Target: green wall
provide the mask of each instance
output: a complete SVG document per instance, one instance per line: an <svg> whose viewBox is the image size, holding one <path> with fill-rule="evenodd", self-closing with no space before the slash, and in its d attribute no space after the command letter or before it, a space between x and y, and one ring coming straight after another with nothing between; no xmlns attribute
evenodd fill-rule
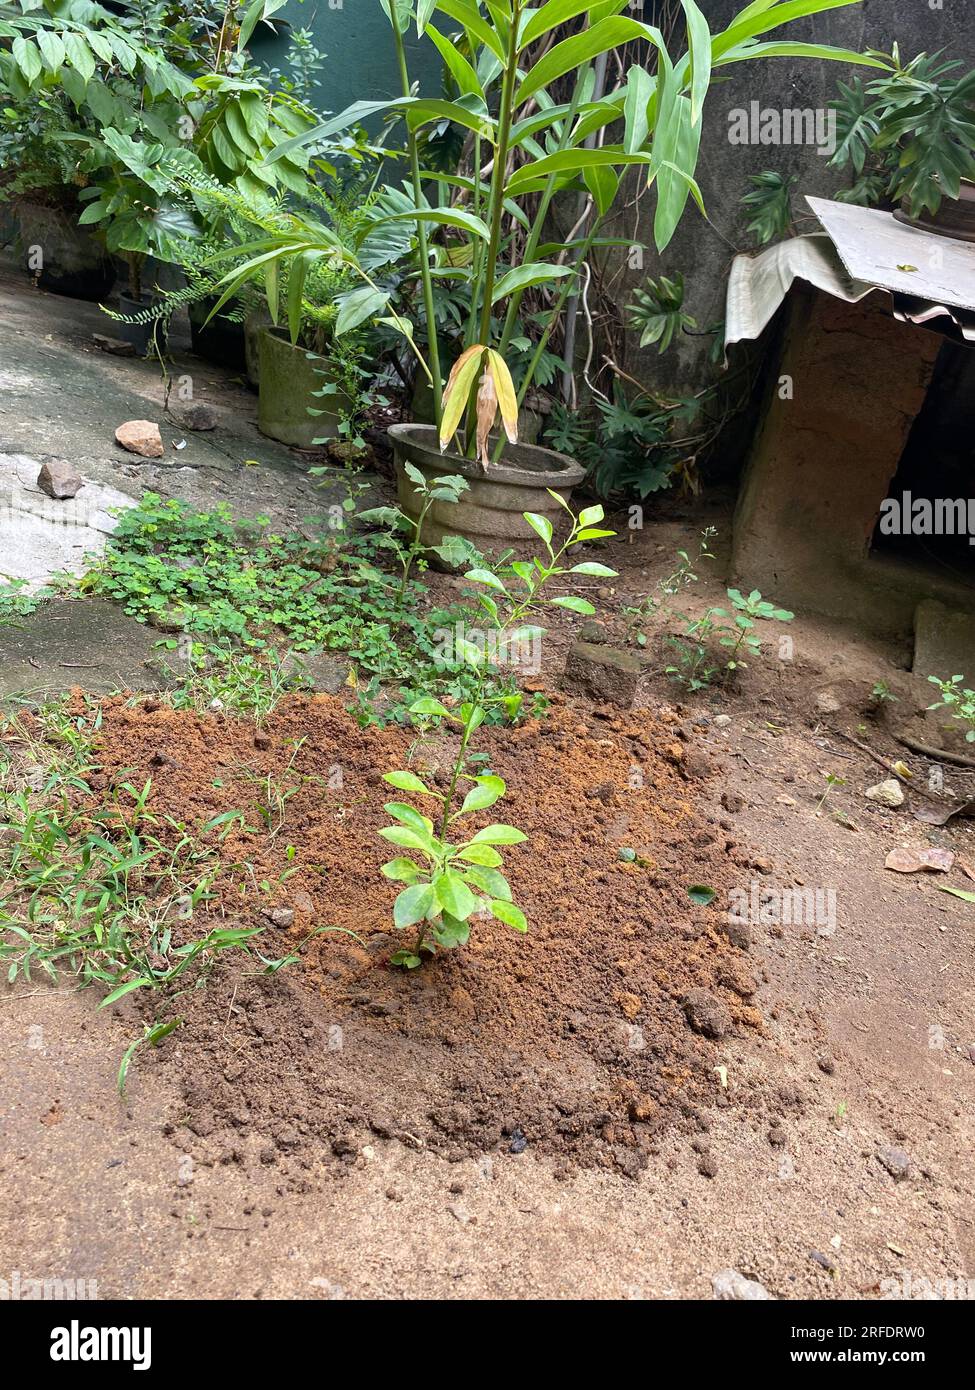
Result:
<svg viewBox="0 0 975 1390"><path fill-rule="evenodd" d="M337 114L357 100L382 100L399 94L400 87L390 24L379 0L292 0L274 16L285 19L295 28L312 30L316 46L325 52L327 59L316 94L319 107ZM408 63L411 79L420 82L422 92L440 95L442 63L430 42L418 43L414 24L408 44ZM266 25L259 26L249 46L255 59L282 68L288 45L287 32L274 36Z"/></svg>

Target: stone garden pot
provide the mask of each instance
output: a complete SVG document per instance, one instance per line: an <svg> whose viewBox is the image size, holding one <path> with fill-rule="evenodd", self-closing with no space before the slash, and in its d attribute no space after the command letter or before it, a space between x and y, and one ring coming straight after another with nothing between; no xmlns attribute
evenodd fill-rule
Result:
<svg viewBox="0 0 975 1390"><path fill-rule="evenodd" d="M431 481L438 476L458 474L468 479L469 487L456 504L436 501L426 517L422 538L426 544L439 544L446 535L457 535L468 538L481 549L500 548L499 543L538 539L522 515L526 510L548 517L556 527L565 511L546 489L554 490L567 501L586 473L584 468L569 457L537 445L507 443L501 461L484 472L479 463L450 452L441 454L434 425L396 424L388 430L394 453L399 505L407 515L416 517L420 506L404 467L407 461L415 466Z"/></svg>
<svg viewBox="0 0 975 1390"><path fill-rule="evenodd" d="M217 301L214 295L189 305L188 312L192 350L203 359L236 371L246 371L245 333L243 322L237 322L223 313L218 313L208 324L207 320Z"/></svg>
<svg viewBox="0 0 975 1390"><path fill-rule="evenodd" d="M260 358L258 426L265 435L298 448L311 448L316 440L331 439L338 435L341 405L347 400L340 392L317 398L313 394L335 378L329 359L292 344L286 330L270 326L260 334ZM308 414L309 407L322 412L316 415Z"/></svg>
<svg viewBox="0 0 975 1390"><path fill-rule="evenodd" d="M22 257L27 270L36 276L39 287L47 291L93 302L103 302L108 296L116 279L116 267L96 236L77 224L77 214L25 201L19 204L17 211L18 235ZM39 274L32 263L32 248L39 248L41 264Z"/></svg>
<svg viewBox="0 0 975 1390"><path fill-rule="evenodd" d="M900 207L892 213L896 220L930 233L968 242L975 242L975 184L962 180L958 199L943 198L936 215L924 210L916 219L910 215L910 203L908 199L902 200Z"/></svg>

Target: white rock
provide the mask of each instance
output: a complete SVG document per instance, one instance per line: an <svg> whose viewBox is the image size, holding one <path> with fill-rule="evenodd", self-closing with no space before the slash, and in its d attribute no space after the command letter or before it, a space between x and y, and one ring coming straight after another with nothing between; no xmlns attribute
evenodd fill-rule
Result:
<svg viewBox="0 0 975 1390"><path fill-rule="evenodd" d="M722 714L715 717L713 721L714 726L720 728L726 727L732 723L732 720L730 716L726 714Z"/></svg>
<svg viewBox="0 0 975 1390"><path fill-rule="evenodd" d="M728 1268L715 1273L712 1277L713 1296L715 1300L726 1301L775 1301L773 1296L758 1282L747 1278L734 1269Z"/></svg>
<svg viewBox="0 0 975 1390"><path fill-rule="evenodd" d="M895 779L888 779L869 788L866 792L866 797L883 805L895 808L901 806L904 802L905 798L901 783Z"/></svg>

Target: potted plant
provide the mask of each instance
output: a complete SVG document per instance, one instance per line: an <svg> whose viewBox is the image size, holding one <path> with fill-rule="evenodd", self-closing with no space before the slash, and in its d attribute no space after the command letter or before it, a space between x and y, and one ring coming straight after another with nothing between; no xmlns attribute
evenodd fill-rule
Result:
<svg viewBox="0 0 975 1390"><path fill-rule="evenodd" d="M518 412L574 286L594 249L607 243L598 233L616 203L625 167L641 165L657 196L653 238L660 250L670 241L690 195L703 206L694 176L700 139L702 109L713 69L766 54L788 53L884 67L883 59L819 44L759 42L760 37L798 17L835 7L837 0L748 5L722 33L712 35L695 0L683 0L689 50L674 62L658 29L622 14L628 0L607 0L595 5L558 0L531 11L519 0L500 0L485 13L461 0L422 0L415 10L402 1L385 5L402 80L402 94L387 101L361 102L271 152L270 163L389 109L401 113L407 125L408 190L387 190L362 241L351 249L303 218L294 218L291 233L253 244L251 263L225 277L228 298L248 274L265 275L271 265L306 266L318 258L340 256L363 282L344 299L334 329L336 337L373 317L394 325L417 355L433 392L436 422L395 426L391 432L405 509L417 505L404 478L407 461L432 478L441 470L470 481L461 516L452 508L449 528L476 540L525 535L524 510L554 517L560 508L547 489L566 499L584 470L563 455L518 441ZM413 222L425 325L435 324L434 270L428 231L469 244L470 256L452 257L451 275L463 277L471 290L465 346L444 380L436 331L426 332L426 355L417 350L414 324L392 308L392 292L361 252L387 226ZM406 65L404 29L410 19L439 49L461 95L453 101L415 95ZM469 136L471 174L427 172L421 167L419 134L426 125L452 122ZM544 235L552 199L567 188L586 192L590 214L572 241L545 244ZM528 289L548 295L528 361L516 382L509 365L521 302ZM599 93L600 58L635 39L656 55L656 72L634 63L620 86ZM437 9L465 33L457 45L432 22ZM585 28L561 40L556 30L582 15ZM556 102L547 89L570 78L569 100ZM426 520L433 536L445 520L432 511ZM612 129L622 129L619 143L597 143Z"/></svg>
<svg viewBox="0 0 975 1390"><path fill-rule="evenodd" d="M962 64L924 53L902 64L896 45L888 60L891 70L865 86L856 78L848 85L840 84L841 97L836 101L838 145L831 164L852 168L856 176L853 186L838 195L841 200L867 204L885 202L894 207L894 218L936 234L975 242L975 70L958 72Z"/></svg>
<svg viewBox="0 0 975 1390"><path fill-rule="evenodd" d="M7 94L0 111L0 205L9 210L2 241L16 243L27 270L41 289L91 301L102 300L111 290L117 275L115 265L102 240L78 225L79 206L78 195L84 179L78 176L70 146L62 136L77 126L64 94L55 91L19 98L14 91L24 84L10 54L0 50L0 78Z"/></svg>

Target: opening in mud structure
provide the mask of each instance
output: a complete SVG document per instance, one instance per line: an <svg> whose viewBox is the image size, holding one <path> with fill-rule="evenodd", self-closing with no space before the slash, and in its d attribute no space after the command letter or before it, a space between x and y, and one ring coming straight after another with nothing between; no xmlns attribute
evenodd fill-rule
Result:
<svg viewBox="0 0 975 1390"><path fill-rule="evenodd" d="M887 489L872 539L871 554L898 557L899 562L930 571L934 577L975 586L975 490L973 472L975 456L975 352L964 346L946 342L940 351L925 401L915 420L896 472Z"/></svg>

